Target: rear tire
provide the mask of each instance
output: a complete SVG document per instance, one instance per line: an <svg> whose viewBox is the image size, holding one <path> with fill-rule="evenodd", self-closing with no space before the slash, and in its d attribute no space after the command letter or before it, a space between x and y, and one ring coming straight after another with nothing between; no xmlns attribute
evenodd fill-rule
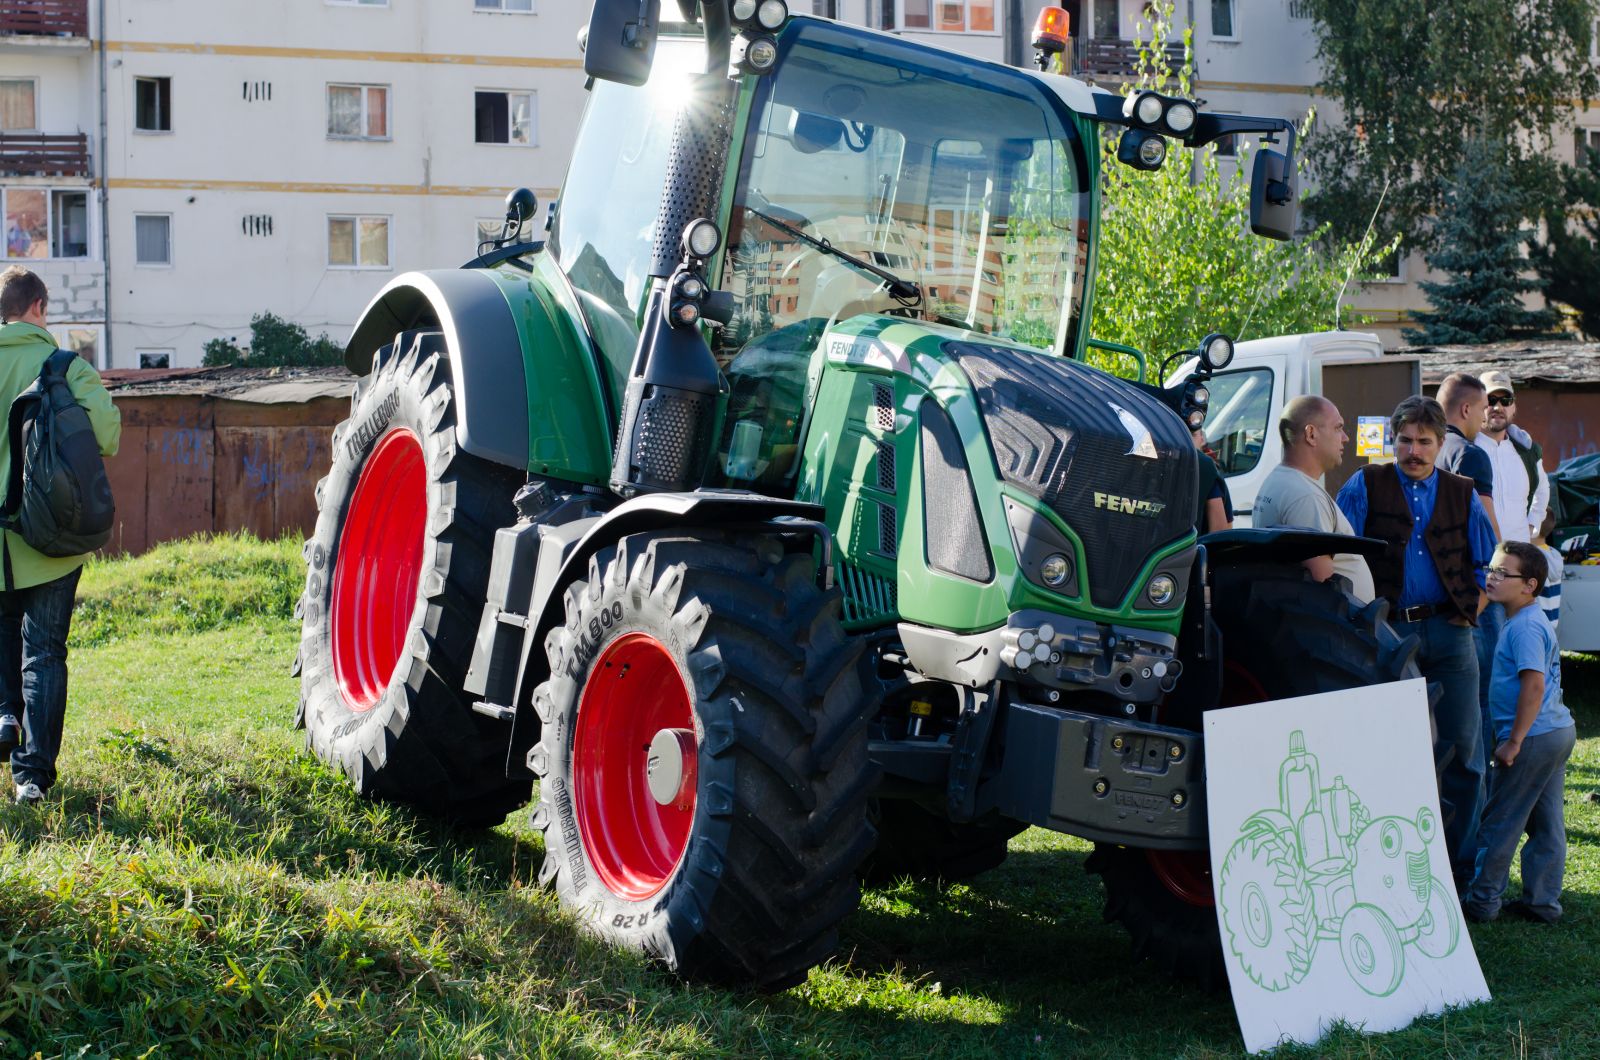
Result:
<svg viewBox="0 0 1600 1060"><path fill-rule="evenodd" d="M779 538L730 534L691 537L664 533L631 535L592 559L588 580L567 588L565 621L545 641L552 676L532 694L543 728L529 761L542 783L532 822L544 835L545 857L540 876L585 930L613 944L652 955L681 975L747 989L777 990L799 982L837 946L838 924L858 906L857 868L875 843L865 806L876 775L868 760L865 711L870 707L860 642L847 637L839 623L840 595L818 589L811 552L786 552Z"/></svg>
<svg viewBox="0 0 1600 1060"><path fill-rule="evenodd" d="M1232 706L1421 677L1415 662L1417 637L1400 638L1387 623L1387 602L1363 605L1333 585L1286 575L1282 568L1239 568L1220 571L1213 593L1214 617L1222 632L1227 674L1219 706ZM1149 957L1173 977L1196 980L1209 989L1228 981L1214 905L1183 898L1165 883L1145 851L1098 843L1085 869L1100 876L1106 889L1105 920L1121 922L1132 936L1136 958Z"/></svg>
<svg viewBox="0 0 1600 1060"><path fill-rule="evenodd" d="M456 412L444 337L436 331L402 335L406 348L380 350L381 365L359 388L350 417L333 432L333 468L316 489L319 511L315 532L306 544L307 583L296 612L303 621L300 653L301 697L296 723L306 729L308 749L345 774L361 794L398 801L466 825L493 825L530 796L531 783L506 780L504 726L474 713L462 689L486 592L494 531L514 521L513 495L525 475L460 451L456 441Z"/></svg>

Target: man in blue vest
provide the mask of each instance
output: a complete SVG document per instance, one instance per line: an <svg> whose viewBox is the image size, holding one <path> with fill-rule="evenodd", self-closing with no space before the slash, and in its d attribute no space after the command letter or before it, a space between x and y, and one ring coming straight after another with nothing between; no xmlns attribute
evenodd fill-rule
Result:
<svg viewBox="0 0 1600 1060"><path fill-rule="evenodd" d="M1434 750L1447 843L1458 890L1470 884L1475 870L1477 814L1486 759L1478 699L1478 664L1473 628L1485 602L1486 571L1495 551L1495 534L1471 480L1436 467L1447 434L1446 415L1437 401L1412 396L1397 406L1391 421L1396 457L1392 464L1369 464L1345 483L1336 500L1357 534L1384 540L1390 547L1369 562L1377 595L1391 602L1390 622L1402 637L1414 634L1422 640L1417 661L1424 677L1442 691L1433 713L1438 733Z"/></svg>

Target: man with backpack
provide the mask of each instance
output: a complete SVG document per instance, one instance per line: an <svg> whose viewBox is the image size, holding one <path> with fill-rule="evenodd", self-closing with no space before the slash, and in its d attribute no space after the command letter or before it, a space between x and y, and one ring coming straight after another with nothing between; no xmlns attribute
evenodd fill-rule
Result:
<svg viewBox="0 0 1600 1060"><path fill-rule="evenodd" d="M38 803L55 780L67 695L66 640L84 555L50 556L30 546L17 531L0 530L0 689L0 759L9 756L17 803ZM33 386L58 345L45 327L49 291L38 275L14 265L0 275L0 410L9 410L17 396ZM93 365L74 355L65 377L73 399L85 410L101 455L115 455L120 437L120 416ZM10 432L0 430L0 482L10 482L12 462L23 458L12 450Z"/></svg>

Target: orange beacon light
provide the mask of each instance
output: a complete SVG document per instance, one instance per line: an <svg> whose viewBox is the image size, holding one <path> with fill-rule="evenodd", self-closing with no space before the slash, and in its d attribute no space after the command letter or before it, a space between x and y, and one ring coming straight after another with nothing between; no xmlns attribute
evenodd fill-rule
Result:
<svg viewBox="0 0 1600 1060"><path fill-rule="evenodd" d="M1038 65L1041 70L1047 69L1050 58L1066 51L1070 28L1070 13L1062 7L1047 6L1040 10L1034 28L1031 43L1037 54Z"/></svg>

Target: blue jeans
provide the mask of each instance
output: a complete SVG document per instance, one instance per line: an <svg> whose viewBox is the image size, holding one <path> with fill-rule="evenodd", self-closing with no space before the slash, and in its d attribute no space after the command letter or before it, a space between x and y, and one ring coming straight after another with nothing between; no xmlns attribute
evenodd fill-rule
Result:
<svg viewBox="0 0 1600 1060"><path fill-rule="evenodd" d="M1417 622L1398 622L1393 625L1399 636L1418 635L1422 640L1416 662L1431 688L1438 687L1441 693L1433 711L1437 732L1434 753L1445 839L1458 891L1474 877L1477 848L1476 834L1485 762L1478 694L1478 667L1473 628L1452 623L1447 616L1439 615Z"/></svg>
<svg viewBox="0 0 1600 1060"><path fill-rule="evenodd" d="M1498 913L1509 879L1510 863L1524 831L1529 837L1520 854L1524 902L1535 915L1553 922L1563 914L1560 903L1566 851L1563 804L1565 766L1575 746L1575 725L1526 738L1513 766L1493 768L1490 778L1490 795L1479 830L1484 849L1477 875L1463 899L1464 906L1489 919Z"/></svg>
<svg viewBox="0 0 1600 1060"><path fill-rule="evenodd" d="M59 579L26 589L0 591L0 712L21 718L25 741L11 756L11 775L16 784L33 783L46 791L54 782L62 735L67 694L66 642L81 568Z"/></svg>
<svg viewBox="0 0 1600 1060"><path fill-rule="evenodd" d="M1488 698L1495 652L1505 620L1505 613L1503 604L1491 601L1480 615L1474 633L1479 669L1479 703L1482 716L1483 732L1482 738L1486 761L1496 743L1493 726L1490 720ZM1488 777L1485 781L1485 798L1487 797Z"/></svg>

